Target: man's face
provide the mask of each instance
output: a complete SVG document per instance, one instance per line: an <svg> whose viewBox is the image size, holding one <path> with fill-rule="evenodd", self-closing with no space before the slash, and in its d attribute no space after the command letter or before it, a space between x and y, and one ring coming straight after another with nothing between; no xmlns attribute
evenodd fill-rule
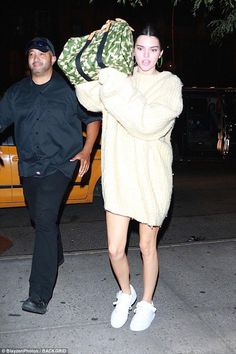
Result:
<svg viewBox="0 0 236 354"><path fill-rule="evenodd" d="M36 49L30 49L28 53L28 63L30 71L31 71L32 75L39 76L43 75L48 72L52 70L52 67L56 60L56 58L52 53L51 51L45 52L41 52L40 50Z"/></svg>

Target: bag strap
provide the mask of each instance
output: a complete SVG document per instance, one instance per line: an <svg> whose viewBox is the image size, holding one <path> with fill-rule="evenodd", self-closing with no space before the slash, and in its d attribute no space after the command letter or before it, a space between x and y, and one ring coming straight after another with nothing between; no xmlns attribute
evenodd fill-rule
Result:
<svg viewBox="0 0 236 354"><path fill-rule="evenodd" d="M98 47L97 56L96 55L97 61L97 63L100 68L106 68L106 66L103 62L102 56L105 44L107 39L108 34L108 30L107 32L105 32L100 43Z"/></svg>
<svg viewBox="0 0 236 354"><path fill-rule="evenodd" d="M75 59L75 62L76 68L80 75L87 81L92 81L92 78L85 73L82 68L81 63L81 57L86 48L88 47L92 40L94 36L97 31L95 31L91 33L87 39L87 40L84 45L80 51L77 55Z"/></svg>
<svg viewBox="0 0 236 354"><path fill-rule="evenodd" d="M102 28L103 31L104 29L104 33L101 41L98 47L97 55L96 57L98 66L101 68L106 68L106 66L103 62L102 56L104 48L107 38L110 28L111 24L115 21L109 20L107 20L105 24Z"/></svg>
<svg viewBox="0 0 236 354"><path fill-rule="evenodd" d="M103 52L104 48L111 25L116 22L125 23L126 23L131 31L134 31L134 29L128 25L128 23L124 20L120 18L116 18L114 22L114 20L107 20L105 24L102 28L103 29L104 27L104 34L102 39L98 47L97 56L97 63L100 68L104 68L108 67L104 64L102 57Z"/></svg>

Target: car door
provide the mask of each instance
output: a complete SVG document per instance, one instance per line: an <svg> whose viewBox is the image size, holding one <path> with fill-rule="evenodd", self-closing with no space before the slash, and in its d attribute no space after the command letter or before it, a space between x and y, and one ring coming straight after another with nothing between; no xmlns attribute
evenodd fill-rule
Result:
<svg viewBox="0 0 236 354"><path fill-rule="evenodd" d="M10 155L10 159L12 176L12 201L14 204L14 206L18 206L25 205L25 201L23 191L18 171L18 160L19 160L16 147L13 141L13 145L9 146Z"/></svg>
<svg viewBox="0 0 236 354"><path fill-rule="evenodd" d="M4 132L5 133L0 135L0 149L2 153L0 155L0 207L8 207L25 206L25 201L23 191L18 172L18 156L16 147L14 142L13 133L13 128L11 127Z"/></svg>
<svg viewBox="0 0 236 354"><path fill-rule="evenodd" d="M11 152L9 148L9 131L7 131L0 135L0 189L0 206L3 207L7 207L12 201L12 191L13 187L12 182L11 159Z"/></svg>

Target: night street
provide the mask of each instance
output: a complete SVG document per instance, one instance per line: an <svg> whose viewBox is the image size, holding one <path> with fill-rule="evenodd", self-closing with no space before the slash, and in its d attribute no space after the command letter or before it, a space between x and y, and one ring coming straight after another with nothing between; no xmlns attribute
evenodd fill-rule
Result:
<svg viewBox="0 0 236 354"><path fill-rule="evenodd" d="M110 314L115 293L118 289L110 267L106 247L105 225L102 198L97 195L91 205L66 205L61 222L65 253L65 262L59 269L58 279L53 298L50 302L47 313L43 316L28 313L21 310L22 301L26 298L33 242L33 233L26 208L0 209L1 235L7 237L13 242L13 246L0 255L1 276L0 305L1 316L0 325L0 339L2 348L29 348L27 353L41 353L48 348L69 354L236 354L235 327L235 284L236 210L235 206L236 188L236 165L234 160L204 159L174 164L174 193L171 214L163 227L159 248L160 268L160 275L156 292L153 300L157 308L157 315L150 329L141 333L133 332L128 329L131 315L122 329L113 329L110 324ZM129 255L132 283L137 290L138 296L142 296L142 265L138 248L138 237L133 223L131 230Z"/></svg>
<svg viewBox="0 0 236 354"><path fill-rule="evenodd" d="M186 242L193 242L231 239L236 237L236 164L234 159L208 158L196 158L191 161L175 162L173 167L174 175L174 191L169 215L164 224L160 234L160 245L175 244ZM92 204L86 204L66 205L62 214L61 228L65 252L106 249L106 231L102 197L97 194ZM30 223L26 207L18 208L0 209L0 234L13 242L13 246L0 256L23 255L28 255L32 253L34 233ZM133 222L130 228L130 237L129 244L134 247L138 247L138 239L136 230L137 224Z"/></svg>

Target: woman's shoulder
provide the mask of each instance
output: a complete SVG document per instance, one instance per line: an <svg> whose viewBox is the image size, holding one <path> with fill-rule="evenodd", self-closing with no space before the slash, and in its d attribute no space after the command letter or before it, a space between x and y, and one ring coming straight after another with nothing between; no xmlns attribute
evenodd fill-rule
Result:
<svg viewBox="0 0 236 354"><path fill-rule="evenodd" d="M169 88L173 88L173 89L177 88L181 89L183 85L183 84L180 78L175 74L169 71L163 71L158 73L156 82L157 84L157 85L161 83L162 84L162 88L166 87Z"/></svg>
<svg viewBox="0 0 236 354"><path fill-rule="evenodd" d="M181 79L175 74L169 71L167 71L163 70L165 71L159 72L160 79L161 78L162 78L166 80L170 80L178 82L181 82Z"/></svg>

